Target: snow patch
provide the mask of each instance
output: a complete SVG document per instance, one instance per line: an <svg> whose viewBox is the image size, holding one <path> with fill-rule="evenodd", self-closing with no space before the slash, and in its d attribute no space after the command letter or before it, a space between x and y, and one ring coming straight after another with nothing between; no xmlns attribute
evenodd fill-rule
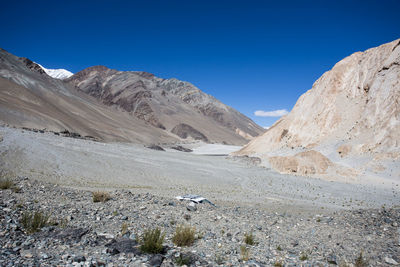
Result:
<svg viewBox="0 0 400 267"><path fill-rule="evenodd" d="M242 147L240 146L236 146L219 144L218 144L206 144L193 149L193 154L212 155L227 155L233 152L240 150Z"/></svg>
<svg viewBox="0 0 400 267"><path fill-rule="evenodd" d="M59 79L64 79L68 78L73 75L73 73L67 70L63 69L48 69L37 63L48 75L54 78Z"/></svg>

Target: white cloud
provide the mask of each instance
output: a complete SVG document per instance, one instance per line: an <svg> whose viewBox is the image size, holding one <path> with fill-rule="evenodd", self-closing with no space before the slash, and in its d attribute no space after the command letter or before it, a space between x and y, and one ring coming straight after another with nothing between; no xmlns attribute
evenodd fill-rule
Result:
<svg viewBox="0 0 400 267"><path fill-rule="evenodd" d="M256 116L263 117L280 117L285 115L289 113L286 109L280 109L282 110L266 111L258 110L254 112L255 117Z"/></svg>
<svg viewBox="0 0 400 267"><path fill-rule="evenodd" d="M271 128L268 126L264 126L263 128L267 130L267 129Z"/></svg>

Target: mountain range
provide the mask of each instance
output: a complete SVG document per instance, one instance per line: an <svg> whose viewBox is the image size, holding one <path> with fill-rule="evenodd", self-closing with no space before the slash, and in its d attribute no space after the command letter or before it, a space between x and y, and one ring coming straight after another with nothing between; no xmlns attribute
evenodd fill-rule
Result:
<svg viewBox="0 0 400 267"><path fill-rule="evenodd" d="M163 79L146 72L136 71L118 71L102 66L96 66L85 69L71 76L64 71L53 71L45 69L28 58L18 57L0 49L0 120L12 126L46 130L56 132L67 131L105 141L122 141L144 143L170 143L200 140L211 143L215 142L238 145L242 145L265 131L264 129L242 114L200 90L190 83L174 79Z"/></svg>

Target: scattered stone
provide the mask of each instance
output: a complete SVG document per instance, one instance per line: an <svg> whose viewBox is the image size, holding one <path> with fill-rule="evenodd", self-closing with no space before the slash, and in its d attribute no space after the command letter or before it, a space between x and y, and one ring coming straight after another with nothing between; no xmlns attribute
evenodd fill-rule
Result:
<svg viewBox="0 0 400 267"><path fill-rule="evenodd" d="M33 256L32 252L28 250L29 251L21 251L21 253L20 253L22 257L27 258L32 258Z"/></svg>
<svg viewBox="0 0 400 267"><path fill-rule="evenodd" d="M75 256L72 261L75 262L79 262L77 263L83 262L87 261L86 260L85 256L81 255L77 256Z"/></svg>
<svg viewBox="0 0 400 267"><path fill-rule="evenodd" d="M162 262L163 262L164 258L162 255L158 254L154 255L150 258L150 259L148 263L150 266L157 267L161 266Z"/></svg>
<svg viewBox="0 0 400 267"><path fill-rule="evenodd" d="M197 207L195 203L194 202L190 202L186 207L188 211L196 211L197 209Z"/></svg>
<svg viewBox="0 0 400 267"><path fill-rule="evenodd" d="M392 265L397 265L400 264L393 259L389 257L384 257L385 262Z"/></svg>
<svg viewBox="0 0 400 267"><path fill-rule="evenodd" d="M188 148L186 148L182 146L178 145L178 146L171 147L171 149L172 149L184 152L193 152L193 150Z"/></svg>
<svg viewBox="0 0 400 267"><path fill-rule="evenodd" d="M25 189L19 195L10 190L0 191L0 266L61 266L176 266L183 263L189 266L216 266L218 261L224 266L272 266L280 259L285 266L323 266L345 262L352 267L361 249L368 252L364 256L371 266L394 265L398 264L400 229L393 226L393 222L400 222L400 209L396 208L353 210L328 211L332 214L298 213L276 213L249 206L243 207L217 206L189 203L185 201L174 201L175 205L168 205L174 200L146 193L128 193L124 190L115 191L113 200L103 204L93 203L90 192L57 186L18 176L14 182ZM43 227L39 232L29 235L24 232L20 223L21 213L25 211L51 210L50 221L59 221L51 226ZM139 241L146 229L158 228L165 234L162 255L142 254ZM188 223L195 228L195 240L193 246L186 248L176 247L172 240L178 225ZM257 245L249 247L250 258L247 262L242 261L241 248L244 242L245 233L253 233ZM300 261L300 256L307 252L307 260ZM121 236L122 225L126 225L125 234ZM66 219L68 215L74 218L70 222ZM97 222L96 217L102 218ZM186 211L189 206L192 210Z"/></svg>
<svg viewBox="0 0 400 267"><path fill-rule="evenodd" d="M165 149L158 145L153 144L149 146L147 146L147 148L159 151L165 151Z"/></svg>
<svg viewBox="0 0 400 267"><path fill-rule="evenodd" d="M114 253L113 255L120 253L132 253L136 255L140 255L141 254L139 249L135 246L137 246L137 242L134 240L127 238L122 238L117 240L113 239L110 243L106 244L106 247L108 247L108 249Z"/></svg>
<svg viewBox="0 0 400 267"><path fill-rule="evenodd" d="M337 259L336 255L330 255L327 257L327 261L330 265L331 264L337 265L338 263L337 264Z"/></svg>

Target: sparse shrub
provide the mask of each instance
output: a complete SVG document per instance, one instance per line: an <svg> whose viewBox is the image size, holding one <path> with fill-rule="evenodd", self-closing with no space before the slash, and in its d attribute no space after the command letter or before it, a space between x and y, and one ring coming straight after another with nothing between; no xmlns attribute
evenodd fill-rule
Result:
<svg viewBox="0 0 400 267"><path fill-rule="evenodd" d="M4 190L6 189L10 189L14 187L14 184L12 180L13 179L2 177L0 179L0 189Z"/></svg>
<svg viewBox="0 0 400 267"><path fill-rule="evenodd" d="M20 223L22 224L28 234L33 233L38 231L43 227L49 225L49 221L50 215L45 213L41 211L37 211L33 212L24 212L21 219Z"/></svg>
<svg viewBox="0 0 400 267"><path fill-rule="evenodd" d="M68 225L68 220L64 218L62 218L62 219L58 221L58 227L62 228L66 228Z"/></svg>
<svg viewBox="0 0 400 267"><path fill-rule="evenodd" d="M277 248L278 251L282 251L282 249L280 245L278 245Z"/></svg>
<svg viewBox="0 0 400 267"><path fill-rule="evenodd" d="M4 170L0 170L0 189L4 190L7 189L11 189L14 187L14 183L12 179L12 177L14 177L16 176L12 173Z"/></svg>
<svg viewBox="0 0 400 267"><path fill-rule="evenodd" d="M248 261L250 257L250 248L246 247L248 246L242 245L240 247L240 251L241 259L244 261Z"/></svg>
<svg viewBox="0 0 400 267"><path fill-rule="evenodd" d="M283 263L280 261L276 261L274 264L275 267L283 267Z"/></svg>
<svg viewBox="0 0 400 267"><path fill-rule="evenodd" d="M163 248L163 242L165 237L165 233L162 233L160 229L156 228L151 230L146 230L142 236L139 241L141 245L140 250L145 253L149 253L156 254L162 252Z"/></svg>
<svg viewBox="0 0 400 267"><path fill-rule="evenodd" d="M176 231L172 239L173 243L178 246L189 246L193 244L195 240L195 228L193 227L181 225L176 228Z"/></svg>
<svg viewBox="0 0 400 267"><path fill-rule="evenodd" d="M299 258L302 262L303 261L308 260L308 255L306 253L302 253Z"/></svg>
<svg viewBox="0 0 400 267"><path fill-rule="evenodd" d="M121 236L124 236L128 231L128 225L129 227L128 223L124 222L121 226Z"/></svg>
<svg viewBox="0 0 400 267"><path fill-rule="evenodd" d="M59 219L61 220L56 220L50 219L48 220L47 225L54 226L56 226L60 228L66 228L68 224L68 223L67 219L63 218Z"/></svg>
<svg viewBox="0 0 400 267"><path fill-rule="evenodd" d="M12 187L12 191L15 193L20 193L21 192L21 188L17 186L13 185Z"/></svg>
<svg viewBox="0 0 400 267"><path fill-rule="evenodd" d="M105 202L111 199L110 195L109 194L109 193L101 191L95 191L97 192L92 192L93 202Z"/></svg>
<svg viewBox="0 0 400 267"><path fill-rule="evenodd" d="M195 234L195 239L202 239L204 237L204 233L202 232L198 232L196 236Z"/></svg>
<svg viewBox="0 0 400 267"><path fill-rule="evenodd" d="M191 260L190 257L185 256L181 254L180 253L179 257L175 258L175 261L178 266L189 265Z"/></svg>
<svg viewBox="0 0 400 267"><path fill-rule="evenodd" d="M226 261L225 257L221 256L223 255L219 253L217 254L216 255L215 262L219 265L225 264L223 263Z"/></svg>
<svg viewBox="0 0 400 267"><path fill-rule="evenodd" d="M368 263L368 262L365 258L364 260L363 253L362 251L361 251L358 257L355 262L355 266L358 267L365 267L369 266Z"/></svg>
<svg viewBox="0 0 400 267"><path fill-rule="evenodd" d="M338 266L341 267L350 267L355 265L351 264L351 265L346 262L347 261L343 261L341 262L340 262Z"/></svg>
<svg viewBox="0 0 400 267"><path fill-rule="evenodd" d="M254 233L245 233L244 242L248 245L254 245L256 244L254 235L252 234Z"/></svg>

